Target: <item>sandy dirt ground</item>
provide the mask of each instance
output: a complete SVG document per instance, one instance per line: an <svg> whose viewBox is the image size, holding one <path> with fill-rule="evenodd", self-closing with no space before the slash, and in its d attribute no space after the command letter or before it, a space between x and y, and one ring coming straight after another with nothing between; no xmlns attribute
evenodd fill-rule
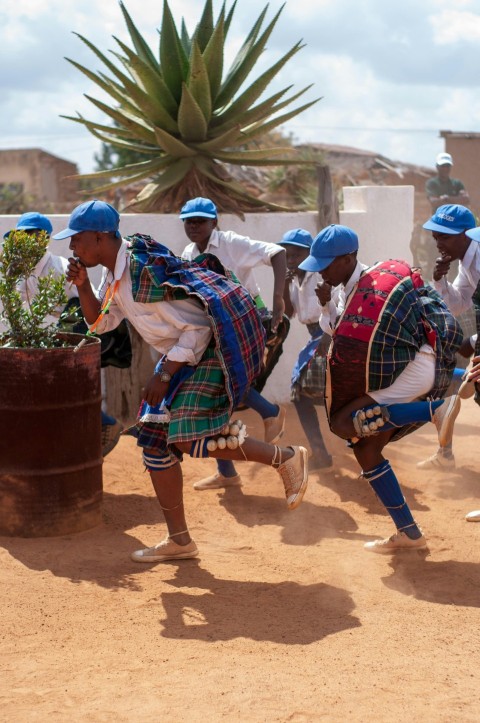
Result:
<svg viewBox="0 0 480 723"><path fill-rule="evenodd" d="M131 551L162 539L166 528L133 439L123 438L104 464L104 523L95 529L63 538L0 539L0 720L9 723L35 721L354 721L479 721L480 524L465 523L464 513L480 506L479 408L470 400L464 403L456 428L456 470L438 475L417 471L414 463L435 451L435 433L432 425L390 447L390 454L411 506L429 541L430 551L381 556L363 551L363 542L391 533L393 527L366 483L357 479L358 470L350 452L326 431L336 470L329 474L312 474L303 504L294 512L287 510L278 474L255 464L242 464L243 489L195 493L191 483L214 469L213 461L185 461L185 495L191 530L201 552L199 559L143 566L130 561ZM286 442L302 440L293 407L289 412ZM261 432L261 425L252 413L242 413L252 434Z"/></svg>

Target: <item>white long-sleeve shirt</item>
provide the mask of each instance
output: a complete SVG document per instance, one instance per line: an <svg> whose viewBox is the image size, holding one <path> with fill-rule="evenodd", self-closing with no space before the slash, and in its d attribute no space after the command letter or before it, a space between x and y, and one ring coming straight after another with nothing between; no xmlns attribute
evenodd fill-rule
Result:
<svg viewBox="0 0 480 723"><path fill-rule="evenodd" d="M166 354L169 360L183 362L193 366L199 362L210 341L212 334L211 326L205 311L198 301L192 299L143 303L136 302L133 298L130 270L130 257L127 251L127 242L123 241L118 253L113 275L107 268L104 271L97 295L104 297L109 284L119 281L118 287L109 309L109 313L104 315L96 330L99 334L114 329L126 317L146 342L162 354Z"/></svg>
<svg viewBox="0 0 480 723"><path fill-rule="evenodd" d="M319 321L321 329L330 335L335 327L336 318L344 311L346 302L351 292L358 281L362 273L368 266L357 261L356 267L346 285L341 284L332 290L332 299L325 305L320 306L321 313Z"/></svg>
<svg viewBox="0 0 480 723"><path fill-rule="evenodd" d="M297 316L299 323L306 324L318 323L321 311L320 303L315 292L318 283L322 283L322 278L320 274L316 272L306 272L301 284L297 274L289 283L289 293L295 316Z"/></svg>
<svg viewBox="0 0 480 723"><path fill-rule="evenodd" d="M433 281L433 286L443 298L453 315L457 316L468 309L472 308L472 296L480 279L480 243L476 241L472 240L468 247L463 259L459 261L458 274L452 283L447 280L445 276L439 281Z"/></svg>
<svg viewBox="0 0 480 723"><path fill-rule="evenodd" d="M205 253L210 253L218 258L224 267L234 272L240 282L250 293L254 297L260 294L260 289L255 277L254 268L260 265L271 265L272 258L279 253L285 253L285 249L276 244L251 239L240 235L233 231L224 232L214 229L206 246ZM194 242L186 246L181 255L186 260L191 261L202 253Z"/></svg>

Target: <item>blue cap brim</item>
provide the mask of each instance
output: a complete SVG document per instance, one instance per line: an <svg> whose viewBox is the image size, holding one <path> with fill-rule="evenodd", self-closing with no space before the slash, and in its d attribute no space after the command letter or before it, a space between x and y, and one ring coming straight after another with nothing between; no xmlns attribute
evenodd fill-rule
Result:
<svg viewBox="0 0 480 723"><path fill-rule="evenodd" d="M86 230L75 230L67 228L52 236L52 239L57 240L62 240L73 236L77 234L82 233ZM122 238L121 234L119 230L114 232L117 238ZM108 231L104 233L109 233Z"/></svg>
<svg viewBox="0 0 480 723"><path fill-rule="evenodd" d="M464 232L466 229L461 229L459 230L450 228L444 225L437 224L432 221L427 221L423 226L424 229L432 231L435 231L449 235L458 235Z"/></svg>
<svg viewBox="0 0 480 723"><path fill-rule="evenodd" d="M26 231L36 230L40 231L44 230L47 234L51 234L52 229L48 230L49 229L40 228L39 226L31 225L27 225L23 226L17 226L15 230Z"/></svg>
<svg viewBox="0 0 480 723"><path fill-rule="evenodd" d="M212 219L216 219L218 217L217 216L209 213L203 212L189 212L184 214L180 214L180 219L183 220L189 218L199 217Z"/></svg>
<svg viewBox="0 0 480 723"><path fill-rule="evenodd" d="M80 232L77 230L73 230L69 228L67 228L52 236L53 240L61 240L70 237Z"/></svg>
<svg viewBox="0 0 480 723"><path fill-rule="evenodd" d="M293 241L281 241L276 245L285 246L289 245L292 246L296 246L301 248L310 249L311 247L310 245L297 242Z"/></svg>
<svg viewBox="0 0 480 723"><path fill-rule="evenodd" d="M474 227L476 228L470 229L465 232L468 237L475 241L480 242L480 227Z"/></svg>
<svg viewBox="0 0 480 723"><path fill-rule="evenodd" d="M320 272L324 270L333 262L336 257L326 257L318 259L310 254L301 264L300 263L298 268L302 270L307 271Z"/></svg>

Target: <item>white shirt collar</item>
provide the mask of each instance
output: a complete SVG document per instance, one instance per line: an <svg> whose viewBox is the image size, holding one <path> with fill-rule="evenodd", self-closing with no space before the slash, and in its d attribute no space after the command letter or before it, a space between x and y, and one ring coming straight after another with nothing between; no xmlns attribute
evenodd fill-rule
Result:
<svg viewBox="0 0 480 723"><path fill-rule="evenodd" d="M474 259L476 252L479 247L479 242L472 240L469 245L461 262L465 269L469 269Z"/></svg>
<svg viewBox="0 0 480 723"><path fill-rule="evenodd" d="M350 278L344 288L345 290L345 296L348 297L353 288L357 283L364 269L368 267L362 264L357 260L356 266Z"/></svg>
<svg viewBox="0 0 480 723"><path fill-rule="evenodd" d="M105 267L101 279L100 284L97 289L97 293L101 299L103 298L109 285L116 281L121 279L126 267L128 259L128 255L127 251L128 247L128 242L122 239L122 243L118 250L113 273Z"/></svg>
<svg viewBox="0 0 480 723"><path fill-rule="evenodd" d="M127 256L128 242L122 239L122 243L118 251L114 270L113 277L114 280L120 280L125 270L127 262Z"/></svg>
<svg viewBox="0 0 480 723"><path fill-rule="evenodd" d="M219 244L219 236L218 231L215 227L211 234L204 251L201 251L196 243L192 242L194 256L199 255L202 253L208 253L210 248L210 247L214 247L218 248Z"/></svg>
<svg viewBox="0 0 480 723"><path fill-rule="evenodd" d="M217 228L214 228L207 244L206 250L206 252L208 248L212 246L217 247L219 246L219 234Z"/></svg>

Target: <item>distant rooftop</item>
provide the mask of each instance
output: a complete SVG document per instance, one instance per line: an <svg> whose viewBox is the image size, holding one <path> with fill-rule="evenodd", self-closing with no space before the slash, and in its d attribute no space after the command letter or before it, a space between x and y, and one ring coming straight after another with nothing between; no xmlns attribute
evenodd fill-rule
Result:
<svg viewBox="0 0 480 723"><path fill-rule="evenodd" d="M18 154L20 153L41 154L57 160L75 165L73 161L63 158L43 149L39 148L0 148L0 154L5 153L14 153Z"/></svg>

